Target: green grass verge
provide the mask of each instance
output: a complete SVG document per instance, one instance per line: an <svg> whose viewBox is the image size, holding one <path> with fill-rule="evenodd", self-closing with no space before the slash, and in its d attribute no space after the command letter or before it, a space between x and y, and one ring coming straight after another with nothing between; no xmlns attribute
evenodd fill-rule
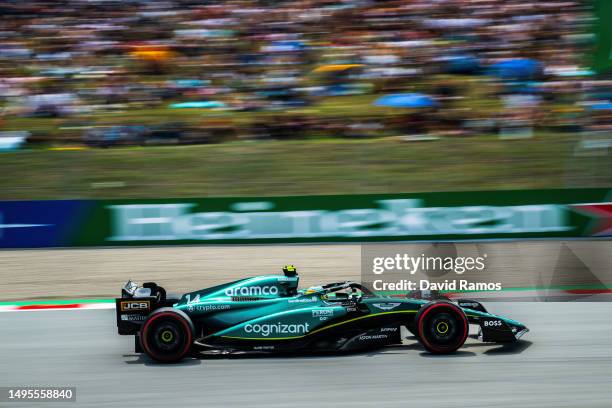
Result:
<svg viewBox="0 0 612 408"><path fill-rule="evenodd" d="M0 154L0 199L123 198L148 198L202 196L247 196L382 193L437 191L555 188L567 187L570 179L579 187L606 187L611 185L610 168L591 158L576 159L573 153L577 137L567 134L539 133L534 139L503 141L494 136L466 138L447 138L431 142L400 142L392 138L365 140L324 139L300 141L245 141L211 145L102 149L75 151L34 150Z"/></svg>

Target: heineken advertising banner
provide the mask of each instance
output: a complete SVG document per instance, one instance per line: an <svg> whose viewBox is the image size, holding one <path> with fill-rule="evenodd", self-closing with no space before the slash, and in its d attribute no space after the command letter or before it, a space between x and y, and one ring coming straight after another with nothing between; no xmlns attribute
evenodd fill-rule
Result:
<svg viewBox="0 0 612 408"><path fill-rule="evenodd" d="M258 198L201 198L134 200L9 201L0 203L0 247L11 248L66 246L103 246L193 244L202 243L229 244L304 242L429 241L456 240L590 237L612 235L612 189L572 189L568 190L547 190L370 195L272 197Z"/></svg>

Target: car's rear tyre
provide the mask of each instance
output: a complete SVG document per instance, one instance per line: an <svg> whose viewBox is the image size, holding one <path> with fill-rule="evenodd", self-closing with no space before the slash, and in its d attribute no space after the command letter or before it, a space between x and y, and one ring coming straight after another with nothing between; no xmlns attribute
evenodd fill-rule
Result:
<svg viewBox="0 0 612 408"><path fill-rule="evenodd" d="M188 315L181 311L170 307L158 309L151 313L145 321L142 327L139 335L143 351L155 361L167 363L177 362L183 359L189 352L192 346L193 342L194 325Z"/></svg>
<svg viewBox="0 0 612 408"><path fill-rule="evenodd" d="M469 323L466 316L462 310L456 305L446 301L435 301L427 304L420 309L415 318L418 338L427 351L436 354L445 354L454 352L462 346L467 338L469 330Z"/></svg>

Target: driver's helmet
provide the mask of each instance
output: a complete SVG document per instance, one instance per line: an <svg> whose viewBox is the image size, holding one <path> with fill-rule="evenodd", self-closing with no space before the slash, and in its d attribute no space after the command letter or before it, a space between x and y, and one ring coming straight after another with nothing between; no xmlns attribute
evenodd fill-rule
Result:
<svg viewBox="0 0 612 408"><path fill-rule="evenodd" d="M293 276L297 275L297 270L295 266L293 265L285 265L283 268L283 272L285 276Z"/></svg>

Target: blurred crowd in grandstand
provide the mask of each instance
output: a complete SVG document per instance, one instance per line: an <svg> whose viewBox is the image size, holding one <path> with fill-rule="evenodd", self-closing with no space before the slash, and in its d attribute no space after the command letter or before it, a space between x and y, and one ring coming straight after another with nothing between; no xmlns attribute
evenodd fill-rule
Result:
<svg viewBox="0 0 612 408"><path fill-rule="evenodd" d="M612 130L612 83L588 70L587 54L593 45L592 14L587 1L465 0L229 0L207 1L185 0L3 0L0 5L0 130L29 131L29 142L84 143L95 146L157 142L202 143L238 138L286 138L319 135L358 137L410 134L461 135L500 133L530 135L533 128L546 126L562 130ZM411 102L383 103L379 98L389 94L400 97L422 96ZM40 127L40 118L52 118L53 128Z"/></svg>

